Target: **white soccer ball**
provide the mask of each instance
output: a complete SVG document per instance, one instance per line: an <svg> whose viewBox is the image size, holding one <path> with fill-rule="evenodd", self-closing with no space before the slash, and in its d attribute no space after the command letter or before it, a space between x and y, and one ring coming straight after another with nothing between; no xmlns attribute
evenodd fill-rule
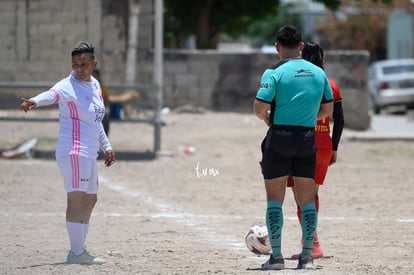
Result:
<svg viewBox="0 0 414 275"><path fill-rule="evenodd" d="M245 242L248 249L252 252L256 254L268 254L272 250L269 239L267 228L265 225L253 225L248 231L245 237Z"/></svg>

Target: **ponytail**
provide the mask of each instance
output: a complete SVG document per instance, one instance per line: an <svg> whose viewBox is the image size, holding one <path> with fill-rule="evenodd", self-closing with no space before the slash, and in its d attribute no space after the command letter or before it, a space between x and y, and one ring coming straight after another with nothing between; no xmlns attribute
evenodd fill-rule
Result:
<svg viewBox="0 0 414 275"><path fill-rule="evenodd" d="M323 64L324 54L323 50L317 42L307 42L304 47L301 54L302 58L318 66L323 69Z"/></svg>

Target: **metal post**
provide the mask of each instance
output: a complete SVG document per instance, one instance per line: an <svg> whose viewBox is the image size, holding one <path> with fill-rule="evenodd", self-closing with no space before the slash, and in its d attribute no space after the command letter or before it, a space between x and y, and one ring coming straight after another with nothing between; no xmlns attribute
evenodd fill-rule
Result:
<svg viewBox="0 0 414 275"><path fill-rule="evenodd" d="M156 154L160 151L161 145L161 110L163 103L163 0L155 0L155 38L154 64L154 81L156 85L157 93L157 107L155 116L154 139L154 153Z"/></svg>
<svg viewBox="0 0 414 275"><path fill-rule="evenodd" d="M127 49L126 57L126 61L125 80L126 84L132 84L135 82L136 74L136 59L138 39L139 22L140 6L140 0L129 0L129 26L128 24L129 29Z"/></svg>

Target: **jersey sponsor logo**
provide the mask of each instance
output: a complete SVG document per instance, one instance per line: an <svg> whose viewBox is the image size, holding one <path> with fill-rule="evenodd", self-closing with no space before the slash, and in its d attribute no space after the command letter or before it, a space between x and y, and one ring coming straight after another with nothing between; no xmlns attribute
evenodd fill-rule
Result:
<svg viewBox="0 0 414 275"><path fill-rule="evenodd" d="M101 122L102 121L105 114L105 108L102 108L95 104L93 104L94 110L95 110L95 114L96 116L95 121Z"/></svg>
<svg viewBox="0 0 414 275"><path fill-rule="evenodd" d="M297 70L296 73L295 78L304 77L313 77L315 76L313 72L311 70L299 69L301 70Z"/></svg>
<svg viewBox="0 0 414 275"><path fill-rule="evenodd" d="M316 125L315 128L315 132L321 133L325 132L329 132L329 127L325 125Z"/></svg>
<svg viewBox="0 0 414 275"><path fill-rule="evenodd" d="M265 89L269 88L269 84L267 83L261 83L260 88L267 88Z"/></svg>

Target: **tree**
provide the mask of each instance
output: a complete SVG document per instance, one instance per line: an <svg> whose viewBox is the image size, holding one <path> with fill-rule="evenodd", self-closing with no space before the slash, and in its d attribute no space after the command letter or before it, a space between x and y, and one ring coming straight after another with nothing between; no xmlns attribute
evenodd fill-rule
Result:
<svg viewBox="0 0 414 275"><path fill-rule="evenodd" d="M165 9L164 22L165 37L164 39L166 47L173 48L178 48L183 47L187 38L193 34L196 38L196 45L198 49L216 48L221 34L225 33L233 37L236 37L246 32L247 28L258 21L262 21L271 15L276 15L280 6L280 0L262 0L258 1L246 0L164 0ZM339 0L314 0L321 3L332 10L338 9L343 1ZM389 2L393 0L370 0L373 1Z"/></svg>
<svg viewBox="0 0 414 275"><path fill-rule="evenodd" d="M287 4L281 5L276 9L274 13L267 15L263 20L255 22L248 27L245 33L245 35L250 44L255 47L259 47L263 45L274 45L276 33L280 27L287 24L300 27L302 24L302 16L297 13L292 13L288 11L295 6L291 3ZM305 41L309 39L304 34L303 39Z"/></svg>
<svg viewBox="0 0 414 275"><path fill-rule="evenodd" d="M344 3L342 2L346 2L346 0L345 1L341 0L312 0L316 2L322 3L328 8L333 11L335 11ZM371 2L376 3L381 2L388 5L392 4L393 0L371 0ZM367 1L361 0L353 0L353 2L365 2Z"/></svg>
<svg viewBox="0 0 414 275"><path fill-rule="evenodd" d="M409 5L408 1L403 0L385 1L361 1L343 0L340 8L334 13L329 13L316 25L316 29L319 39L317 39L325 49L368 50L370 53L370 59L373 61L386 58L387 42L387 23L388 17L396 7L407 10Z"/></svg>
<svg viewBox="0 0 414 275"><path fill-rule="evenodd" d="M273 13L279 4L279 0L261 0L259 5L256 1L246 0L204 0L200 1L188 0L165 0L165 41L167 47L181 47L188 36L195 35L196 37L197 48L216 48L221 33L225 32L233 37L244 32L248 26L257 20L264 17L269 13Z"/></svg>

